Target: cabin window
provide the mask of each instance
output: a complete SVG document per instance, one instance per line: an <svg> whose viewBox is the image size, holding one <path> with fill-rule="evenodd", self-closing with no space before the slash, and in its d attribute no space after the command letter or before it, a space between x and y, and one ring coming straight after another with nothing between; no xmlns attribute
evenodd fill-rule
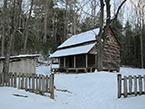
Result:
<svg viewBox="0 0 145 109"><path fill-rule="evenodd" d="M110 35L107 35L106 39L108 40L106 41L110 41Z"/></svg>
<svg viewBox="0 0 145 109"><path fill-rule="evenodd" d="M111 60L111 56L112 55L108 54L108 62L112 61Z"/></svg>

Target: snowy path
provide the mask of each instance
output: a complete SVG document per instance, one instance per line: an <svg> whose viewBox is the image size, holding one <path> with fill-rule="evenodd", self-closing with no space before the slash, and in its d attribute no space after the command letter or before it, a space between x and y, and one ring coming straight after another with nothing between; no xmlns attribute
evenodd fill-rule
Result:
<svg viewBox="0 0 145 109"><path fill-rule="evenodd" d="M128 98L127 99L121 98L122 99L117 99L117 83L116 74L105 72L99 72L101 73L96 72L98 73L84 74L80 74L76 75L74 74L70 74L64 75L66 74L60 74L55 76L56 80L55 82L56 88L65 89L66 89L73 93L72 94L64 95L64 97L61 94L61 97L57 96L56 100L59 99L68 105L68 108L74 109L72 108L79 109L102 109L127 109L131 108L132 109L137 109L139 106L139 109L141 109L145 108L145 104L139 100L136 101L136 99L144 99L145 101L145 96L141 96ZM64 78L60 81L57 81L57 78ZM69 99L62 99L64 98L68 98Z"/></svg>
<svg viewBox="0 0 145 109"><path fill-rule="evenodd" d="M94 73L73 74L65 74L59 73L61 74L55 74L55 86L57 89L66 90L70 91L72 93L57 91L55 89L55 100L52 100L48 97L37 95L33 93L25 92L24 90L20 90L13 88L0 87L0 109L145 109L145 102L144 104L145 99L145 95L134 97L132 97L117 99L117 74L115 73L101 72L96 72ZM143 69L121 68L121 72L123 75L134 74L145 74L145 69L144 69ZM48 68L44 67L41 67L37 68L37 72L42 72L42 71L46 73L48 72ZM20 94L28 96L28 98L13 96L13 94Z"/></svg>

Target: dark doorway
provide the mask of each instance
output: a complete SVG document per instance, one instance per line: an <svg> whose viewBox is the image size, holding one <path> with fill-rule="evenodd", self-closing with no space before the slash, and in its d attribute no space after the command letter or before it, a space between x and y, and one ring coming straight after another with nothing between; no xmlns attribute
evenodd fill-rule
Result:
<svg viewBox="0 0 145 109"><path fill-rule="evenodd" d="M73 68L74 62L73 56L69 56L69 68Z"/></svg>

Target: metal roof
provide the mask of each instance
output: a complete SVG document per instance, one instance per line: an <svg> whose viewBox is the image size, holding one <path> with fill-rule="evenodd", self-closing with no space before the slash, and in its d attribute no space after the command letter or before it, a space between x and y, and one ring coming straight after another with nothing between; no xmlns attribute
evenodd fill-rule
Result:
<svg viewBox="0 0 145 109"><path fill-rule="evenodd" d="M88 53L91 49L96 43L92 43L92 44L85 45L74 47L64 49L58 50L51 55L50 54L50 58L53 58L60 57L73 55L84 54Z"/></svg>
<svg viewBox="0 0 145 109"><path fill-rule="evenodd" d="M97 28L92 30L91 30L75 35L74 35L69 38L59 46L58 45L58 49L71 46L83 43L85 42L94 41L96 40L96 35L100 34L99 33L99 30L101 29Z"/></svg>
<svg viewBox="0 0 145 109"><path fill-rule="evenodd" d="M19 58L25 58L34 57L38 57L42 54L26 54L22 55L10 56L10 59ZM5 59L5 57L0 57L0 59Z"/></svg>

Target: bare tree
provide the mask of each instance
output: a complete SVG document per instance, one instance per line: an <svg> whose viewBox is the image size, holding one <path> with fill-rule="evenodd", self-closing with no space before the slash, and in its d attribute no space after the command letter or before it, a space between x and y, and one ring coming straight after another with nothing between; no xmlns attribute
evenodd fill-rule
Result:
<svg viewBox="0 0 145 109"><path fill-rule="evenodd" d="M94 28L97 23L98 16L97 15L97 11L96 11L98 4L99 6L99 1L97 0L92 0L91 3L91 12L92 18L91 16L92 22L92 28ZM93 16L94 16L94 17L93 18Z"/></svg>
<svg viewBox="0 0 145 109"><path fill-rule="evenodd" d="M74 2L74 9L73 22L73 34L77 34L76 33L77 24L76 26L77 23L77 17L76 19L77 15L76 17L77 11L75 10L76 6L77 0L72 1Z"/></svg>
<svg viewBox="0 0 145 109"><path fill-rule="evenodd" d="M69 15L68 17L69 13L68 15L69 9L68 11L69 0L65 0L65 6L66 12L64 9L64 14L63 15L65 16L63 16L65 20L63 21L65 21L64 24L64 36L63 40L65 40L68 33L68 27Z"/></svg>
<svg viewBox="0 0 145 109"><path fill-rule="evenodd" d="M145 7L145 2L143 0L133 1L131 0L131 2L133 5L134 9L136 13L137 19L137 21L140 27L140 41L141 53L140 51L141 59L141 68L145 67L144 66L144 61L143 46L143 35L144 21L144 17L145 13L144 15Z"/></svg>
<svg viewBox="0 0 145 109"><path fill-rule="evenodd" d="M3 19L2 24L2 36L1 49L1 56L4 56L4 52L5 46L4 47L5 43L5 34L6 24L7 10L7 0L4 0L3 10L2 17L3 17L2 21Z"/></svg>
<svg viewBox="0 0 145 109"><path fill-rule="evenodd" d="M18 17L16 11L16 0L13 0L11 4L11 9L9 9L9 12L7 11L9 14L8 19L11 21L7 23L7 27L9 25L11 27L7 33L8 34L6 38L5 36L6 47L5 48L5 60L4 61L3 72L5 76L9 71L9 64L11 49L12 40L14 36L14 35L17 30L17 22L16 22ZM7 2L6 0L5 2Z"/></svg>
<svg viewBox="0 0 145 109"><path fill-rule="evenodd" d="M99 42L98 47L98 53L97 64L97 68L100 72L103 68L103 58L104 50L104 46L106 42L107 32L108 34L108 29L112 21L114 21L117 17L121 8L123 5L127 0L124 0L120 5L117 10L117 11L114 16L115 17L111 18L111 9L110 0L107 0L103 1L105 0L100 0L101 9L99 10L101 11L100 18L100 25L101 23L100 27L100 31L98 36L96 36L97 41ZM106 13L107 11L106 16L106 17L104 17L104 8L105 4L106 6ZM105 23L104 25L104 19L105 18L106 18ZM103 38L103 42L101 41Z"/></svg>
<svg viewBox="0 0 145 109"><path fill-rule="evenodd" d="M11 55L15 55L15 39L18 34L22 35L21 34L21 33L19 29L21 29L21 22L22 8L22 0L20 0L16 2L15 14L16 13L17 14L16 17L17 15L16 20L17 18L16 23L18 27L17 28L17 35L16 33L12 39L11 51Z"/></svg>
<svg viewBox="0 0 145 109"><path fill-rule="evenodd" d="M47 32L47 22L48 18L47 20L48 16L48 12L49 4L49 0L46 0L45 4L44 5L45 9L45 13L44 26L44 33L43 42L46 42Z"/></svg>
<svg viewBox="0 0 145 109"><path fill-rule="evenodd" d="M26 30L25 34L24 45L24 54L26 54L27 42L28 38L29 26L31 16L33 4L34 0L31 0L31 6L29 11L29 15L26 21L26 29L25 32Z"/></svg>

